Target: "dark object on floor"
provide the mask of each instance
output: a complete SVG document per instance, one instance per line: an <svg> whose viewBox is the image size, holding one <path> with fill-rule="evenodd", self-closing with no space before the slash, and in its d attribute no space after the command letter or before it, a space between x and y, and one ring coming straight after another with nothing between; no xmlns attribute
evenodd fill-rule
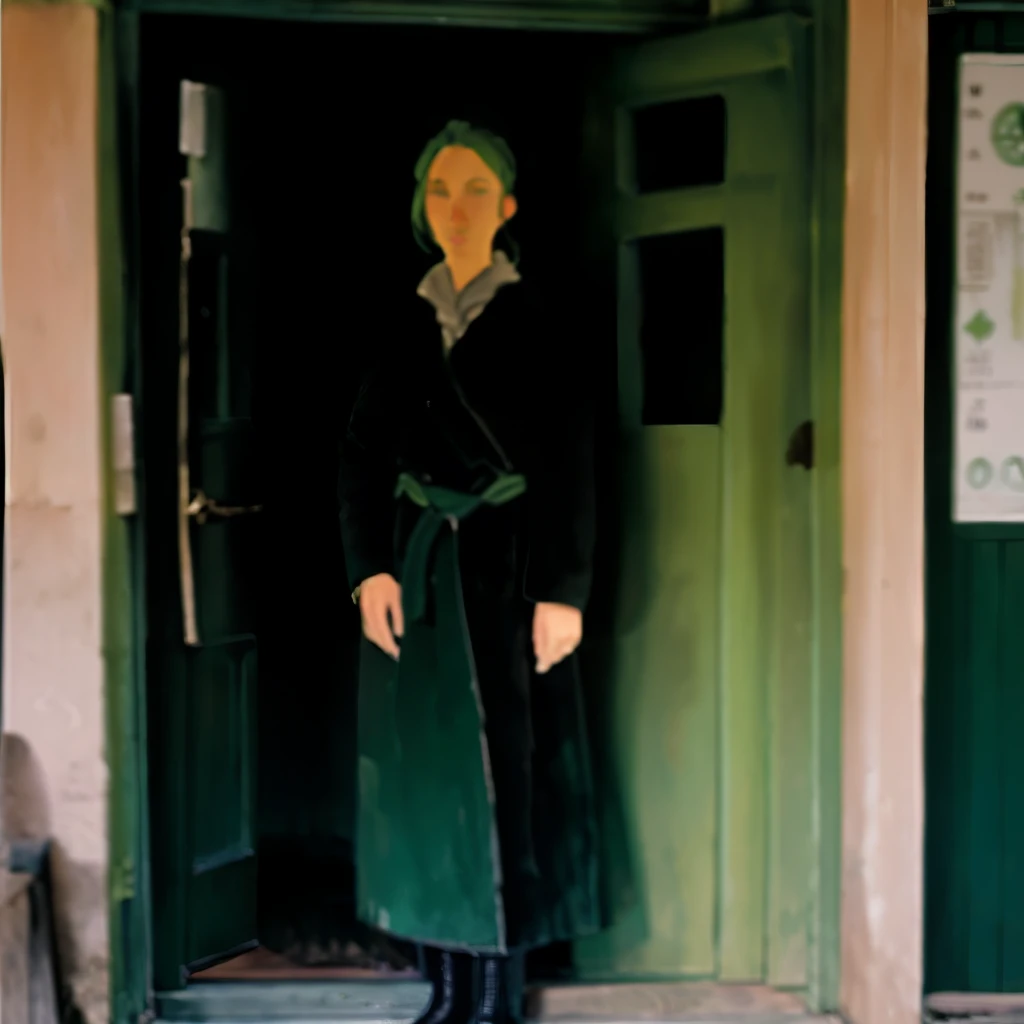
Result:
<svg viewBox="0 0 1024 1024"><path fill-rule="evenodd" d="M260 947L191 975L190 982L213 983L259 981L293 982L326 981L345 982L362 981L382 982L419 981L419 974L412 968L406 971L394 971L375 962L369 968L330 964L311 965L298 964L282 954Z"/></svg>
<svg viewBox="0 0 1024 1024"><path fill-rule="evenodd" d="M344 967L378 971L383 974L408 972L413 965L392 940L354 921L346 926L340 934L324 943L306 937L298 938L284 945L281 952L296 965L312 967Z"/></svg>
<svg viewBox="0 0 1024 1024"><path fill-rule="evenodd" d="M415 948L381 934L355 920L355 877L351 844L343 838L325 834L263 835L260 842L259 940L266 949L284 956L298 967L336 967L378 971L384 974L408 971L416 962Z"/></svg>

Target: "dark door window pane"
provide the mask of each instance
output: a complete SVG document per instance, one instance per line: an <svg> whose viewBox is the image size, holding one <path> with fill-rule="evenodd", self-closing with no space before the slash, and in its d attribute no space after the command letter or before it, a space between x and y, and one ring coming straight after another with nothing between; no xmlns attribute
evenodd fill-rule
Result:
<svg viewBox="0 0 1024 1024"><path fill-rule="evenodd" d="M724 233L719 227L703 230L643 239L635 243L639 263L641 317L639 335L643 364L643 424L650 425L713 424L720 423L724 383Z"/></svg>
<svg viewBox="0 0 1024 1024"><path fill-rule="evenodd" d="M639 193L717 184L725 181L726 139L726 106L724 97L716 95L669 102L635 109L632 113L635 178L635 187Z"/></svg>

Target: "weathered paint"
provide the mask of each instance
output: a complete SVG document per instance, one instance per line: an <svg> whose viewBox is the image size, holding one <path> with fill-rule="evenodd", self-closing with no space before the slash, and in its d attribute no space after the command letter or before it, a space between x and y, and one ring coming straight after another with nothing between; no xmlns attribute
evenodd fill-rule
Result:
<svg viewBox="0 0 1024 1024"><path fill-rule="evenodd" d="M133 597L143 586L145 566L140 556L142 521L136 516L123 518L115 512L112 423L113 395L127 392L138 403L137 371L129 357L135 328L129 296L134 282L124 241L135 222L122 211L122 166L125 155L118 118L130 118L131 108L120 104L117 62L130 63L133 53L130 16L119 21L103 8L98 16L99 46L98 56L99 234L102 452L110 453L103 476L103 637L106 677L106 750L110 774L122 784L111 788L108 805L110 856L109 889L110 948L125 954L112 956L109 986L114 1020L137 1018L146 1008L146 986L149 975L146 890L149 885L145 804L148 782L146 760L141 754L146 738L144 695L135 685L145 665L145 623Z"/></svg>
<svg viewBox="0 0 1024 1024"><path fill-rule="evenodd" d="M640 480L633 489L622 562L630 568L622 586L627 602L643 601L647 614L630 615L614 652L620 683L608 688L602 714L610 723L611 748L604 753L604 770L618 780L617 795L623 805L626 852L621 864L607 865L631 884L621 918L608 934L578 945L577 960L587 976L631 975L712 976L715 972L717 844L715 838L718 808L715 778L719 746L717 692L720 576L721 432L717 426L651 427L637 440L631 461Z"/></svg>
<svg viewBox="0 0 1024 1024"><path fill-rule="evenodd" d="M810 416L807 171L809 163L803 119L806 30L796 18L781 16L646 44L622 61L615 96L623 105L716 94L726 101L727 173L722 185L634 196L627 172L620 174L620 388L627 477L622 580L608 718L615 723L612 758L628 836L627 865L613 868L634 881L634 903L607 934L579 945L577 958L586 976L713 976L730 981L763 980L793 989L808 986L808 879L814 857L812 830L810 479L805 470L785 465L791 433ZM640 369L634 312L640 301L630 239L718 226L725 230L725 395L721 426L644 427L639 420ZM700 297L680 303L679 336L687 337L687 311ZM620 166L629 166L628 132L620 136Z"/></svg>
<svg viewBox="0 0 1024 1024"><path fill-rule="evenodd" d="M4 97L2 155L5 358L8 378L10 467L6 546L4 665L7 793L13 796L5 825L12 833L54 837L54 870L60 944L76 1001L91 1023L107 1020L107 767L104 755L105 638L102 618L103 531L100 294L98 274L97 12L85 6L4 6L2 13L2 87Z"/></svg>
<svg viewBox="0 0 1024 1024"><path fill-rule="evenodd" d="M811 377L815 457L812 491L813 512L812 545L812 717L813 721L812 822L816 855L810 867L808 894L812 906L809 933L809 1006L816 1010L833 1010L838 1006L841 867L841 819L842 587L840 461L841 313L844 179L846 32L847 0L821 0L815 5L814 60L811 267Z"/></svg>
<svg viewBox="0 0 1024 1024"><path fill-rule="evenodd" d="M849 1019L877 1024L919 1021L921 993L923 773L922 768L923 565L924 196L927 59L927 9L919 0L856 0L850 4L847 98L848 109L843 306L843 563L845 572L843 750L843 914L841 1009Z"/></svg>

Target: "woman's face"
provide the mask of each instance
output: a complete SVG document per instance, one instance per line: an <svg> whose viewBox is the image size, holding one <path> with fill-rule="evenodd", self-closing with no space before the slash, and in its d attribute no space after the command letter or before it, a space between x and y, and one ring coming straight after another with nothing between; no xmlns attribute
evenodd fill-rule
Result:
<svg viewBox="0 0 1024 1024"><path fill-rule="evenodd" d="M451 146L440 150L429 168L425 200L426 218L434 238L447 259L490 261L494 238L499 229L516 211L515 197L503 195L499 179L476 152L466 147Z"/></svg>

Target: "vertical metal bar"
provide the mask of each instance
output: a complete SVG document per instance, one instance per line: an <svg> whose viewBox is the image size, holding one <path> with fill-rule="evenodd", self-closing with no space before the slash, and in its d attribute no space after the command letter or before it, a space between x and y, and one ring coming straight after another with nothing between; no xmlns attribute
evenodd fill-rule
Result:
<svg viewBox="0 0 1024 1024"><path fill-rule="evenodd" d="M183 216L179 270L179 379L178 402L178 530L180 575L184 641L187 646L199 646L197 621L194 568L192 555L189 507L191 502L191 489L189 451L189 376L190 372L189 293L189 273L191 254L192 199L191 182L186 178L182 182Z"/></svg>

